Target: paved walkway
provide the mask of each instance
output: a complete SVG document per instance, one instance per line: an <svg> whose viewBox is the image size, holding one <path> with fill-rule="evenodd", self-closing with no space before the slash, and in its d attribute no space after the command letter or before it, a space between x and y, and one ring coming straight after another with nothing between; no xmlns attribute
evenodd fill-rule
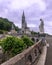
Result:
<svg viewBox="0 0 52 65"><path fill-rule="evenodd" d="M47 46L44 46L42 52L43 50L42 54L41 54L38 62L37 65L44 65L45 63L46 56L47 50Z"/></svg>
<svg viewBox="0 0 52 65"><path fill-rule="evenodd" d="M52 38L48 38L47 41L49 44L49 46L47 50L47 57L46 58L45 65L52 65Z"/></svg>

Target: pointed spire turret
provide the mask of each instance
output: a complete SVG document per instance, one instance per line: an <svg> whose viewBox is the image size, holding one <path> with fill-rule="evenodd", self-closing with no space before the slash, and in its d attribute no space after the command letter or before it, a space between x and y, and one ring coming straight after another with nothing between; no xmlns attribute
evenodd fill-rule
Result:
<svg viewBox="0 0 52 65"><path fill-rule="evenodd" d="M25 15L23 10L22 19L22 24L25 23Z"/></svg>
<svg viewBox="0 0 52 65"><path fill-rule="evenodd" d="M22 17L25 18L25 15L23 10L23 14Z"/></svg>
<svg viewBox="0 0 52 65"><path fill-rule="evenodd" d="M23 10L22 19L22 32L26 33L25 32L25 31L27 27L27 23L26 23L24 11Z"/></svg>

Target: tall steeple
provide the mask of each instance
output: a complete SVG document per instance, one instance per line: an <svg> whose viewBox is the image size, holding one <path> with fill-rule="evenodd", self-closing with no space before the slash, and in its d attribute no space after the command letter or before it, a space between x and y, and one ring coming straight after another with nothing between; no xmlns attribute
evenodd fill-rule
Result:
<svg viewBox="0 0 52 65"><path fill-rule="evenodd" d="M22 17L25 17L24 10L23 13Z"/></svg>
<svg viewBox="0 0 52 65"><path fill-rule="evenodd" d="M27 28L27 23L26 23L24 11L23 10L22 19L22 34L30 34L30 31L28 27Z"/></svg>
<svg viewBox="0 0 52 65"><path fill-rule="evenodd" d="M27 23L26 23L24 11L23 10L22 19L22 31L24 34L27 27Z"/></svg>
<svg viewBox="0 0 52 65"><path fill-rule="evenodd" d="M23 10L22 19L22 23L26 22L25 21L25 15Z"/></svg>

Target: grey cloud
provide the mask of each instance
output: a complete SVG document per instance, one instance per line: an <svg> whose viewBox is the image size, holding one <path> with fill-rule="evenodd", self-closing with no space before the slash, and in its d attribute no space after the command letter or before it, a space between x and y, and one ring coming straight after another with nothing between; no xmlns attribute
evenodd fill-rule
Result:
<svg viewBox="0 0 52 65"><path fill-rule="evenodd" d="M29 7L24 9L25 14L27 23L29 24L33 23L31 24L35 24L39 26L40 22L39 19L42 18L43 18L44 22L49 21L47 22L52 21L52 0L45 0L45 1L47 8L46 7L45 11L42 11L39 9L37 4L34 4ZM21 20L23 9L19 9L13 10L8 6L11 4L10 0L3 0L3 2L1 2L0 7L0 14L3 18L3 14L4 16L5 17L17 24L21 24ZM47 23L45 23L45 30L47 30L48 33L52 32L51 30L52 28L48 26L50 25ZM30 28L36 31L37 30L38 32L38 28ZM7 13L4 11L7 10ZM2 12L2 13L1 14L1 12ZM32 18L33 18L33 19L32 20ZM49 27L49 28L48 29L48 27ZM47 31L45 31L45 32L46 32Z"/></svg>

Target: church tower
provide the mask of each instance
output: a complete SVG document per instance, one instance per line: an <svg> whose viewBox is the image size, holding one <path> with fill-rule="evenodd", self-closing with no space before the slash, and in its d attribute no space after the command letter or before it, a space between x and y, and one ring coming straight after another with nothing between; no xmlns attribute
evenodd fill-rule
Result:
<svg viewBox="0 0 52 65"><path fill-rule="evenodd" d="M12 25L12 30L15 30L13 23Z"/></svg>
<svg viewBox="0 0 52 65"><path fill-rule="evenodd" d="M44 33L44 22L41 18L40 20L41 22L39 27L40 33Z"/></svg>
<svg viewBox="0 0 52 65"><path fill-rule="evenodd" d="M25 15L23 10L22 19L22 33L25 33L27 25L25 18Z"/></svg>
<svg viewBox="0 0 52 65"><path fill-rule="evenodd" d="M14 24L12 24L11 30L11 34L16 34L17 33L15 29Z"/></svg>
<svg viewBox="0 0 52 65"><path fill-rule="evenodd" d="M26 34L30 35L31 33L29 27L27 27L27 23L26 23L24 11L23 10L22 19L22 34Z"/></svg>

